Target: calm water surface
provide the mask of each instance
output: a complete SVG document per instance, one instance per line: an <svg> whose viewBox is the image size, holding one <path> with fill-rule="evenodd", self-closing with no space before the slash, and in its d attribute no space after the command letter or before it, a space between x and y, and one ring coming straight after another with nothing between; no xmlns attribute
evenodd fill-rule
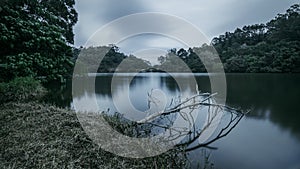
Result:
<svg viewBox="0 0 300 169"><path fill-rule="evenodd" d="M196 169L199 162L203 161L204 156L209 156L209 161L215 168L234 169L254 169L252 168L273 169L300 169L300 113L299 109L300 103L300 74L226 74L227 86L227 104L234 107L239 107L245 110L251 108L252 110L238 125L229 135L210 145L219 149L215 150L207 150L199 149L194 151L189 154L189 159ZM164 92L167 98L172 98L176 97L182 93L192 93L196 92L196 86L189 82L192 74L177 74L175 78L184 81L183 91L179 91L178 85L174 79L166 74L158 73L141 73L134 77L132 81L129 80L134 74L118 74L116 78L116 84L111 88L112 74L101 74L96 77L96 89L97 101L100 107L104 110L110 109L110 113L119 111L112 102L112 95L117 100L119 105L124 100L129 98L132 104L137 110L144 111L147 109L147 93L154 89L159 89ZM71 83L64 87L48 86L53 91L47 97L47 101L52 102L62 107L72 107L72 94ZM202 92L210 92L210 84L208 74L195 74L198 85L198 89ZM79 99L90 95L92 91L88 89L81 93L77 93L73 99ZM125 96L123 91L128 91L129 96ZM83 86L87 79L83 79Z"/></svg>

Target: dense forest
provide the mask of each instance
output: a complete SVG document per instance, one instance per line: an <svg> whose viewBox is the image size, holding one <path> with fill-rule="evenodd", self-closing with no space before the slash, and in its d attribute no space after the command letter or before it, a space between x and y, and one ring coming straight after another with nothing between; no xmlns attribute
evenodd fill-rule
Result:
<svg viewBox="0 0 300 169"><path fill-rule="evenodd" d="M78 15L74 7L76 1L72 0L23 0L21 1L3 1L0 10L0 43L1 47L0 56L0 81L8 81L16 77L25 76L29 76L37 78L47 82L55 80L63 82L66 78L71 77L74 64L79 54L83 51L89 51L91 55L85 58L94 64L93 59L96 59L97 51L102 47L76 48L73 46L74 40L73 26L76 24ZM265 24L260 24L250 25L239 28L232 32L228 32L213 39L211 44L205 44L200 47L196 47L187 49L170 49L166 55L158 58L161 64L151 67L148 62L137 58L131 55L129 56L119 51L118 47L112 46L99 66L98 72L110 72L119 71L128 72L135 71L139 69L151 68L180 71L180 65L176 58L180 58L193 72L206 72L206 69L199 58L199 53L202 59L210 59L211 55L219 55L224 66L225 72L279 72L283 73L290 72L300 72L300 4L295 4L288 9L285 14L279 14L273 19ZM117 68L117 67L125 59L128 66Z"/></svg>
<svg viewBox="0 0 300 169"><path fill-rule="evenodd" d="M295 4L288 9L285 14L279 14L272 20L265 24L260 24L245 26L241 29L236 29L233 33L228 32L218 37L213 39L212 44L216 49L225 65L226 72L300 72L300 9L299 4Z"/></svg>
<svg viewBox="0 0 300 169"><path fill-rule="evenodd" d="M75 0L13 0L11 1L6 0L1 1L0 12L0 44L1 48L0 55L0 81L7 81L13 79L14 77L29 76L41 79L44 81L49 81L58 80L63 81L67 75L72 70L74 63L72 59L72 44L74 43L74 39L73 27L77 21L78 15L74 7L75 3Z"/></svg>
<svg viewBox="0 0 300 169"><path fill-rule="evenodd" d="M114 45L109 45L111 46L106 46L92 47L77 49L77 56L75 53L74 58L76 60L77 68L83 69L77 71L84 72L94 73L97 72L135 72L144 69L150 68L150 63L146 61L136 57L132 55L127 55L121 52L120 52L118 47ZM100 65L97 64L100 63Z"/></svg>
<svg viewBox="0 0 300 169"><path fill-rule="evenodd" d="M205 44L200 47L191 48L187 50L183 49L171 49L167 55L159 57L159 61L163 64L161 66L157 66L157 68L174 66L176 63L173 56L175 55L182 59L190 68L194 72L204 72L206 71L204 66L199 58L200 57L205 59L211 55L215 55L218 53L224 65L225 72L247 72L251 73L266 72L279 72L283 73L292 72L300 72L300 8L299 4L295 4L288 9L285 14L279 14L272 20L265 24L258 24L245 26L242 28L238 28L233 32L228 32L213 39L210 45ZM217 50L217 53L214 52L213 47ZM201 54L198 58L197 54Z"/></svg>

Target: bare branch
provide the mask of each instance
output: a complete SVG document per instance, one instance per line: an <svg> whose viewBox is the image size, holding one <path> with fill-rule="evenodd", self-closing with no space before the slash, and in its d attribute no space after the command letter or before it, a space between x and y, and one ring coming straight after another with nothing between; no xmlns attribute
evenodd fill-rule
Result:
<svg viewBox="0 0 300 169"><path fill-rule="evenodd" d="M204 94L200 94L193 96L185 101L184 101L173 108L169 110L159 112L155 113L152 114L141 120L137 121L137 123L146 123L160 116L178 112L183 109L194 107L199 105L208 106L210 105L215 106L225 107L227 108L225 105L221 105L206 103L204 102L210 99L215 95L218 93L211 94L205 93ZM193 99L198 98L196 97L201 97L204 96L209 96L198 102L184 106L183 105L187 103ZM228 108L229 109L229 106Z"/></svg>
<svg viewBox="0 0 300 169"><path fill-rule="evenodd" d="M185 101L180 102L172 108L162 111L154 113L141 120L136 122L134 126L141 126L137 130L141 129L142 131L145 127L149 130L146 131L154 132L150 135L157 135L154 129L161 129L169 132L165 135L168 141L174 141L178 139L182 138L181 142L175 146L180 148L186 152L191 151L197 149L201 147L205 147L211 149L217 149L208 145L228 135L237 125L241 120L249 111L245 113L239 109L233 108L226 105L219 104L215 101L214 97L217 93L212 94L206 93L201 93L203 94L198 94L186 99ZM214 127L216 120L220 118L220 113L222 113L221 119L225 113L230 115L230 118L217 129L216 135L203 143L196 143L197 140L201 139L201 135L213 127ZM172 114L177 115L181 117L184 122L185 126L176 127L171 124L175 122L174 121L173 116L168 116ZM194 115L199 115L196 113L204 113L207 112L206 120L202 127L197 126L200 120L198 118L194 118ZM155 98L152 95L152 91L148 94L150 102L156 102ZM171 104L175 103L175 99L172 99ZM201 111L194 111L199 109L206 108Z"/></svg>

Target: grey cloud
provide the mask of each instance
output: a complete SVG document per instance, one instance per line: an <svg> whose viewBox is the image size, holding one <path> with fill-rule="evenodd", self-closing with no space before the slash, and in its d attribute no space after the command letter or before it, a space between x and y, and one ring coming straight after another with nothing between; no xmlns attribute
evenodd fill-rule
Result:
<svg viewBox="0 0 300 169"><path fill-rule="evenodd" d="M79 14L79 21L75 27L75 45L77 46L84 45L88 38L98 29L109 22L120 17L131 14L141 12L147 11L147 7L141 1L137 0L94 0L76 0L76 8Z"/></svg>
<svg viewBox="0 0 300 169"><path fill-rule="evenodd" d="M299 1L297 0L284 1L280 0L253 0L251 1L236 1L236 3L231 3L229 7L227 6L223 7L227 9L225 13L226 19L225 21L220 20L216 20L215 26L208 30L207 31L207 35L211 38L217 36L226 32L227 31L233 31L234 29L248 25L260 23L265 23L269 21L275 17L279 13L284 13L288 7L295 3L299 3Z"/></svg>
<svg viewBox="0 0 300 169"><path fill-rule="evenodd" d="M99 9L103 11L99 12L98 17L104 18L102 19L106 22L107 22L111 21L120 17L135 13L143 12L148 11L148 9L144 3L142 1L138 0L104 0L102 4L101 2L101 8Z"/></svg>
<svg viewBox="0 0 300 169"><path fill-rule="evenodd" d="M132 36L139 35L146 35L150 33L165 36L171 38L180 42L188 46L199 46L205 43L209 43L209 42L198 29L189 23L175 16L158 13L141 13L119 18L121 19L116 20L102 28L101 30L97 31L91 39L89 39L88 46L101 46L109 44L116 44L122 41L126 40ZM149 36L144 36L141 40L148 41ZM158 39L156 42L161 45L161 38L157 37ZM137 45L136 43L132 45ZM170 45L169 49L172 47Z"/></svg>
<svg viewBox="0 0 300 169"><path fill-rule="evenodd" d="M178 16L188 20L193 24L200 28L208 37L210 39L227 31L232 31L236 28L255 23L264 23L275 17L277 13L283 13L290 6L295 3L299 3L298 0L291 0L287 1L279 0L228 0L224 1L214 0L200 0L182 1L166 0L162 1L156 0L77 0L77 9L79 13L79 22L75 28L75 42L77 46L84 45L85 42L97 29L111 21L120 17L135 13L146 12L159 12L166 13ZM128 24L117 30L113 31L120 34L129 29L134 29L134 25ZM156 26L162 29L167 25L158 21ZM146 21L140 24L147 24Z"/></svg>

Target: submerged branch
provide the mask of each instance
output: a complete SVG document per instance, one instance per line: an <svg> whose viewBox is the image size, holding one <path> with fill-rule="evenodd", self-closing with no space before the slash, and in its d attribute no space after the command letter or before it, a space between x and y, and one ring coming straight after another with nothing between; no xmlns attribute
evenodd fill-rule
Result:
<svg viewBox="0 0 300 169"><path fill-rule="evenodd" d="M185 152L191 151L203 147L211 149L216 149L215 147L211 147L210 144L228 135L237 125L241 120L249 111L245 113L241 110L217 103L214 98L215 94L204 93L195 95L185 100L174 105L169 109L151 114L142 120L135 122L128 121L128 125L123 125L120 129L125 129L123 134L133 137L142 138L147 137L158 136L167 142L174 143L175 147ZM153 98L150 98L152 102L152 106L159 106ZM229 115L228 119L224 120L225 115ZM153 93L147 95L151 97Z"/></svg>
<svg viewBox="0 0 300 169"><path fill-rule="evenodd" d="M213 97L218 94L216 93L211 94L207 93L202 93L204 94L199 94L191 97L181 103L180 103L173 108L170 109L165 111L161 111L156 113L154 113L141 120L137 121L137 123L142 124L140 123L145 123L149 122L158 117L159 117L173 113L179 112L184 109L193 107L201 105L204 106L213 106L224 107L224 108L233 110L237 111L237 109L231 108L225 105L216 104L210 103L206 103L206 101L213 98ZM198 97L204 97L202 96L207 96L207 97L198 102L194 102L191 104L187 104L188 102L192 100L197 98ZM185 104L186 104L188 105L182 106Z"/></svg>
<svg viewBox="0 0 300 169"><path fill-rule="evenodd" d="M249 111L245 113L242 110L230 107L229 106L216 103L214 96L218 94L216 93L211 94L207 93L201 93L193 96L179 103L171 108L170 109L154 113L139 121L135 124L140 125L147 124L153 127L160 128L166 131L167 130L169 131L168 140L171 141L175 140L179 138L183 138L179 144L176 144L176 147L185 147L182 151L188 152L199 148L204 147L212 149L217 149L208 145L228 135L237 125L241 120ZM200 136L215 124L217 117L221 112L230 114L230 119L225 124L225 126L221 127L217 135L203 143L201 142L197 143L196 141L200 139ZM162 124L157 124L153 121L159 118L163 119L168 117L168 115L174 114L178 113L182 119L186 123L188 127L177 128L173 126L169 126ZM204 125L200 128L197 127L198 123L192 114L202 113L194 111L207 107L207 119Z"/></svg>

